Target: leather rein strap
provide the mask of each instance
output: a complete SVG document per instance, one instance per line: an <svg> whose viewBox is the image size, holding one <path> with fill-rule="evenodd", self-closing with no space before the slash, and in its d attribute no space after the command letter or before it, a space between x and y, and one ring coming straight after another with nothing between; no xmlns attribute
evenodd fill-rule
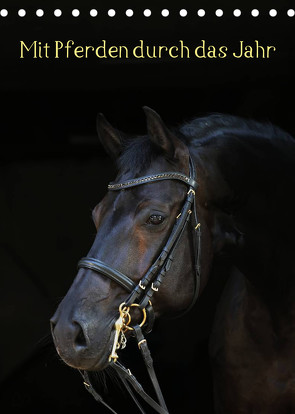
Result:
<svg viewBox="0 0 295 414"><path fill-rule="evenodd" d="M120 306L119 311L124 304L122 315L115 324L115 331L114 352L110 357L110 364L115 370L142 414L145 412L133 393L132 389L136 392L159 414L169 414L154 370L152 358L142 331L142 327L147 333L151 331L154 319L154 315L151 300L153 295L159 288L174 259L174 254L182 235L191 216L193 217L195 262L195 289L192 301L186 312L192 308L198 297L200 285L200 224L197 218L195 194L197 188L196 175L193 162L190 156L189 163L189 177L184 174L176 172L166 172L137 178L119 183L110 183L107 188L111 191L118 191L145 184L163 180L178 180L188 185L188 191L181 211L177 218L166 243L160 254L139 282L135 284L131 278L97 259L89 257L82 258L78 264L78 268L87 268L104 275L117 283L130 293L125 302ZM136 339L159 402L159 404L148 395L130 371L117 361L118 356L115 351L122 345L122 337L126 340L123 328L131 330ZM144 323L131 327L127 326L131 319L128 313L129 321L124 324L124 316L129 310L131 306L138 306L145 314ZM116 413L102 398L93 387L87 373L82 373L86 388L94 397L98 401L105 405L111 412ZM120 319L121 326L117 329L117 324Z"/></svg>

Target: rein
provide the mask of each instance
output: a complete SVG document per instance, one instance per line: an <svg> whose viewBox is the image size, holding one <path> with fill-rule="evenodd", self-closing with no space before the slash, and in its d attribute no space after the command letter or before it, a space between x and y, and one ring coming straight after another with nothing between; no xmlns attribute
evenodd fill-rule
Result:
<svg viewBox="0 0 295 414"><path fill-rule="evenodd" d="M200 286L200 241L201 233L196 211L195 194L197 187L196 174L193 162L190 156L189 161L189 176L176 172L166 172L137 178L119 183L110 183L107 189L111 191L119 191L148 183L165 180L178 180L187 185L188 191L181 211L176 218L174 225L166 243L160 254L141 279L138 284L134 283L131 278L97 259L89 257L82 258L78 264L78 268L87 268L104 275L117 283L130 293L126 300L119 307L119 316L114 325L115 334L112 351L109 357L110 364L116 372L142 414L145 412L132 391L136 391L158 414L169 414L154 370L152 358L143 331L148 334L152 329L154 318L154 313L151 300L153 296L159 289L173 261L176 248L191 216L194 228L193 233L195 257L194 269L195 273L195 288L193 298L189 307L185 312L189 311L194 305L198 297ZM131 331L136 340L158 399L158 403L144 391L141 385L133 375L130 370L125 368L118 360L117 350L126 346L127 339L125 335L126 331ZM116 413L102 398L93 387L89 378L88 372L81 372L86 388L96 400L105 405L111 412ZM130 311L132 307L138 307L142 312L142 323L130 327L131 319Z"/></svg>

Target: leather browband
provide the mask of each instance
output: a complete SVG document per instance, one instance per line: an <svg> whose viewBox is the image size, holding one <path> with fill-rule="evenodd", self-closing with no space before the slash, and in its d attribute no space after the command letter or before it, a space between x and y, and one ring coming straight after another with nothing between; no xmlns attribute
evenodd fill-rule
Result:
<svg viewBox="0 0 295 414"><path fill-rule="evenodd" d="M193 178L189 177L184 174L176 172L164 172L166 173L161 173L153 175L138 177L140 178L125 181L118 183L110 183L107 188L114 191L145 184L152 182L166 180L178 180L183 182L192 188L196 189L197 183Z"/></svg>

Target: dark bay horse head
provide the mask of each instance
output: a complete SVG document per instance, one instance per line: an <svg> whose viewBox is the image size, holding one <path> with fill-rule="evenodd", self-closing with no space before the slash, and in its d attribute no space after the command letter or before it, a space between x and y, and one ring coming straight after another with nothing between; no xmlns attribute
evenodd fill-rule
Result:
<svg viewBox="0 0 295 414"><path fill-rule="evenodd" d="M88 255L127 275L134 283L138 283L162 250L173 227L177 216L181 210L188 190L182 182L174 180L152 182L120 191L109 191L103 199L93 210L93 220L97 230L97 235ZM85 268L80 268L72 285L51 320L53 337L58 353L67 364L75 368L87 370L102 370L108 365L114 339L114 323L118 316L119 305L126 300L128 293L124 288L101 273ZM115 183L169 171L189 175L189 152L184 136L177 136L166 127L157 113L145 107L148 135L132 138L126 138L109 124L102 115L98 115L98 131L99 137L107 153L118 162L119 171ZM156 317L179 314L189 307L193 299L195 290L193 228L189 222L175 251L175 257L159 291L154 294L152 302ZM200 291L202 291L207 281L212 255L211 237L206 224L206 213L202 199L201 177L196 175L200 187L197 191L196 206L202 227L201 265L202 273ZM135 311L134 320L142 316Z"/></svg>

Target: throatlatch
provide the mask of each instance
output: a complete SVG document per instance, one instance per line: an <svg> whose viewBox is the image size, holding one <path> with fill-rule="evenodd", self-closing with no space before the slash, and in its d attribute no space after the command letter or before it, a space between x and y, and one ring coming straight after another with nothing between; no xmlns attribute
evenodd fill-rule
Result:
<svg viewBox="0 0 295 414"><path fill-rule="evenodd" d="M187 311L191 309L198 297L200 285L200 241L201 233L196 211L195 194L197 188L196 175L193 162L190 156L189 163L190 176L176 172L166 172L137 178L119 183L110 183L107 188L111 191L117 191L161 180L178 180L188 185L188 191L181 211L176 218L175 223L165 245L160 254L137 285L127 276L106 264L94 258L88 257L81 259L78 264L78 268L87 268L102 274L116 282L130 293L127 299L119 307L119 316L114 325L115 332L113 345L109 360L142 414L145 412L133 393L132 389L138 393L144 400L160 414L169 414L154 370L152 358L145 338L143 334L143 328L148 334L152 329L154 315L151 300L155 292L159 290L161 284L172 263L175 251L188 222L192 215L194 228L195 274L195 290L193 299ZM131 372L118 362L117 350L125 348L127 342L125 334L129 329L136 339L158 399L158 403L147 394ZM82 375L86 388L94 397L98 401L102 403L114 413L117 414L109 405L105 403L100 395L96 392L91 383L88 375L85 371ZM134 326L131 325L132 319L130 313L131 307L138 307L142 312L142 322Z"/></svg>

